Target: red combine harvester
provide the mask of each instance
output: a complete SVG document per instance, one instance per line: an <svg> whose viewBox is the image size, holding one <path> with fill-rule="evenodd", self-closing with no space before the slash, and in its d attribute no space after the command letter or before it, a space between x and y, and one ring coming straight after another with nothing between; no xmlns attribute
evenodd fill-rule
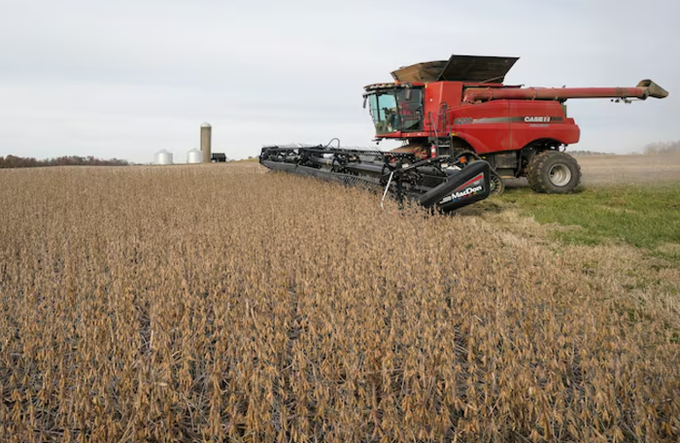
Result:
<svg viewBox="0 0 680 443"><path fill-rule="evenodd" d="M569 193L578 185L581 177L580 169L574 158L564 152L562 148L579 141L580 131L573 119L568 117L565 103L568 99L585 98L608 98L614 101L629 103L632 99L665 98L669 93L650 80L643 80L634 88L528 88L503 84L506 75L518 59L513 57L453 56L448 60L416 64L391 72L395 82L373 84L365 87L364 107L368 106L375 126L377 142L383 139L402 140L403 146L392 151L349 150L327 146L305 147L275 146L263 148L260 161L264 166L345 182L368 182L416 199L422 204L448 211L503 191L503 178L527 177L530 185L536 192ZM467 187L470 180L480 177L484 178ZM422 201L424 193L430 197Z"/></svg>

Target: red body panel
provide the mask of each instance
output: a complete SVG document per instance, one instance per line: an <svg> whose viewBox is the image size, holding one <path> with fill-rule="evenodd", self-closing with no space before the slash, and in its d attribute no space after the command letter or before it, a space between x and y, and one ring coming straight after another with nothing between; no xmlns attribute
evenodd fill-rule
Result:
<svg viewBox="0 0 680 443"><path fill-rule="evenodd" d="M464 140L480 154L519 150L535 141L549 139L565 145L579 142L580 131L573 119L566 118L563 107L558 101L546 100L494 100L481 103L465 103L463 99L466 88L477 88L481 85L458 82L435 82L425 85L423 109L424 121L423 130L415 133L396 132L391 134L378 135L379 138L402 138L414 139L430 137L446 137L450 135ZM494 91L522 91L518 88L504 88L500 85L492 85Z"/></svg>

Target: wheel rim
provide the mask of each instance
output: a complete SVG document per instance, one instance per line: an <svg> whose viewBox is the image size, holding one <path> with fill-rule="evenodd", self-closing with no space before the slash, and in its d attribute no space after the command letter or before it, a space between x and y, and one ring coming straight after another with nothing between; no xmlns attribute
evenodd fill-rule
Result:
<svg viewBox="0 0 680 443"><path fill-rule="evenodd" d="M496 175L492 174L490 180L490 194L495 194L499 188L500 186L500 182L499 184L500 179L501 178Z"/></svg>
<svg viewBox="0 0 680 443"><path fill-rule="evenodd" d="M551 183L555 186L565 186L571 181L572 175L571 171L566 165L558 164L551 167L549 171L549 176Z"/></svg>

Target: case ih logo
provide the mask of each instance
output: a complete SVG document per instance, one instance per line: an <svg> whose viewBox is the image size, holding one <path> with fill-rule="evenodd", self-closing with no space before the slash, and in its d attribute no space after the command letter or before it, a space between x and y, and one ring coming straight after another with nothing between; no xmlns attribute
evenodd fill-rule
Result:
<svg viewBox="0 0 680 443"><path fill-rule="evenodd" d="M523 119L527 123L550 123L551 121L551 117L549 116L528 116Z"/></svg>
<svg viewBox="0 0 680 443"><path fill-rule="evenodd" d="M476 194L484 191L484 174L480 173L475 177L459 187L450 195L444 198L440 202L440 204L444 204L462 199Z"/></svg>

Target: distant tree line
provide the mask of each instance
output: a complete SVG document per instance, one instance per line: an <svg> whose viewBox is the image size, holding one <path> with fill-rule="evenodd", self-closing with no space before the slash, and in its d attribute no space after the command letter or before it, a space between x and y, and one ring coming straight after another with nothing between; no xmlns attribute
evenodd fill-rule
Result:
<svg viewBox="0 0 680 443"><path fill-rule="evenodd" d="M680 141L676 141L674 142L659 142L648 144L644 149L644 154L650 154L648 155L659 154L663 154L680 153Z"/></svg>
<svg viewBox="0 0 680 443"><path fill-rule="evenodd" d="M34 167L57 166L127 166L131 163L127 161L114 158L109 160L98 159L92 156L85 157L75 156L65 156L43 160L39 160L29 157L21 157L10 155L4 157L0 156L0 168L25 168Z"/></svg>
<svg viewBox="0 0 680 443"><path fill-rule="evenodd" d="M573 151L569 151L570 154L576 156L581 156L600 155L614 155L616 154L610 153L593 151L585 150L575 150Z"/></svg>

